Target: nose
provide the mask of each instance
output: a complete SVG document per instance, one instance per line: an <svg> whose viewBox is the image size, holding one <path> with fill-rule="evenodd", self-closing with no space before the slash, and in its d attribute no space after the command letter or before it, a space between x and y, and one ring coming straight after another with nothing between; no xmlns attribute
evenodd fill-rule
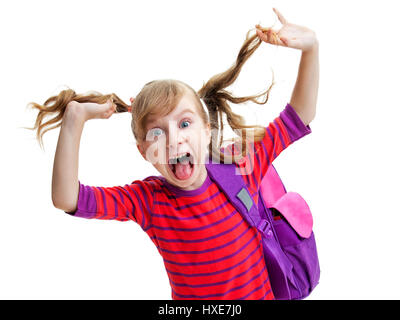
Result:
<svg viewBox="0 0 400 320"><path fill-rule="evenodd" d="M178 128L172 124L170 124L169 128L168 141L168 145L170 153L176 153L179 149L181 145L185 143L188 139L185 133L184 133Z"/></svg>

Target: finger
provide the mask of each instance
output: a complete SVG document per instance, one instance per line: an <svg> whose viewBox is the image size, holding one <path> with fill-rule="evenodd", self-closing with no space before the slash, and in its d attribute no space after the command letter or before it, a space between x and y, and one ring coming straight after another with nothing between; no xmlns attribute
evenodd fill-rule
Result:
<svg viewBox="0 0 400 320"><path fill-rule="evenodd" d="M279 33L271 29L271 30L268 31L268 32L269 40L270 38L272 44L279 45L284 45L280 38Z"/></svg>
<svg viewBox="0 0 400 320"><path fill-rule="evenodd" d="M270 29L268 31L267 29L267 34L269 42L272 44L277 44L277 34Z"/></svg>
<svg viewBox="0 0 400 320"><path fill-rule="evenodd" d="M267 30L263 31L259 30L261 29L256 29L256 32L260 39L265 42L270 43L270 40L269 35Z"/></svg>
<svg viewBox="0 0 400 320"><path fill-rule="evenodd" d="M277 31L274 30L269 28L263 28L261 29L257 28L256 31L257 35L261 38L260 39L266 42L271 44L284 46L285 45L284 42L281 41Z"/></svg>
<svg viewBox="0 0 400 320"><path fill-rule="evenodd" d="M263 33L267 33L271 32L273 34L277 34L280 32L276 30L275 30L271 27L266 28L261 26L258 24L254 27L256 27L256 30L258 30L262 32Z"/></svg>
<svg viewBox="0 0 400 320"><path fill-rule="evenodd" d="M263 32L257 29L257 31L256 29L257 34L262 41L269 43L273 43L273 37L270 32L271 31L267 31Z"/></svg>
<svg viewBox="0 0 400 320"><path fill-rule="evenodd" d="M286 38L282 38L277 34L275 34L271 37L273 37L273 44L283 46L287 46L287 43L285 43L285 39ZM283 41L282 39L283 39L284 39Z"/></svg>
<svg viewBox="0 0 400 320"><path fill-rule="evenodd" d="M282 25L288 24L287 23L287 21L279 11L275 8L273 8L273 10L276 14L278 17L278 18Z"/></svg>
<svg viewBox="0 0 400 320"><path fill-rule="evenodd" d="M268 36L260 30L258 29L256 29L256 32L260 39L266 42L268 42Z"/></svg>
<svg viewBox="0 0 400 320"><path fill-rule="evenodd" d="M104 105L108 105L109 107L113 105L113 102L112 97L111 99L110 97Z"/></svg>
<svg viewBox="0 0 400 320"><path fill-rule="evenodd" d="M108 108L108 111L113 113L116 112L116 108L117 108L116 104L113 101L111 97L107 102L106 104Z"/></svg>
<svg viewBox="0 0 400 320"><path fill-rule="evenodd" d="M282 37L280 37L280 39L285 46L288 46L288 40L286 38Z"/></svg>

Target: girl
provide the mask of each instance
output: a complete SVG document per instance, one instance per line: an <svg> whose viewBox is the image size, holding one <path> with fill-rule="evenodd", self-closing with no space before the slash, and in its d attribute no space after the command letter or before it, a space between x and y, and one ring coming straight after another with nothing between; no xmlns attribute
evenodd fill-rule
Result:
<svg viewBox="0 0 400 320"><path fill-rule="evenodd" d="M318 66L318 42L314 32L304 27L288 23L278 11L274 9L283 27L278 31L256 25L256 35L249 37L249 32L234 65L226 71L213 77L197 92L185 83L175 80L157 80L146 84L129 106L114 94L103 95L96 92L84 95L78 94L70 89L50 98L42 105L32 103L33 107L39 110L35 125L39 142L46 131L61 126L54 162L52 186L52 198L54 206L76 217L103 219L115 219L121 221L134 220L149 235L161 254L170 280L173 299L274 299L263 255L260 234L246 223L207 174L205 163L210 156L213 161L233 161L257 203L259 183L273 160L291 143L311 132L309 125L315 115L319 73ZM162 176L151 176L122 186L108 187L95 187L82 184L78 179L78 155L80 138L86 120L99 118L108 119L112 114L127 111L132 113L132 129L140 154L160 172ZM301 50L302 54L297 81L290 102L275 120L266 127L244 125L243 118L232 111L227 102L238 104L249 101L264 105L267 101L270 89L259 95L244 97L234 97L225 89L235 81L243 65L263 41L272 44ZM222 149L223 118L224 114L231 128L243 136L227 147ZM43 118L49 114L56 115L44 124ZM264 95L264 102L256 100Z"/></svg>

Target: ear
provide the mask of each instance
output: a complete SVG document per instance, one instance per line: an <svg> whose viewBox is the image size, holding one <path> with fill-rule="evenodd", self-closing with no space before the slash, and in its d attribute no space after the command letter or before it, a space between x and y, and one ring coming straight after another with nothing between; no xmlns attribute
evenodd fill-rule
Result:
<svg viewBox="0 0 400 320"><path fill-rule="evenodd" d="M141 145L137 143L136 145L139 151L143 158L147 161L145 154L145 152L143 148L143 146L141 146Z"/></svg>
<svg viewBox="0 0 400 320"><path fill-rule="evenodd" d="M210 143L211 139L211 126L209 122L208 122L206 126L207 141L209 141Z"/></svg>
<svg viewBox="0 0 400 320"><path fill-rule="evenodd" d="M207 148L210 145L211 141L211 126L209 122L208 122L205 127L206 143Z"/></svg>

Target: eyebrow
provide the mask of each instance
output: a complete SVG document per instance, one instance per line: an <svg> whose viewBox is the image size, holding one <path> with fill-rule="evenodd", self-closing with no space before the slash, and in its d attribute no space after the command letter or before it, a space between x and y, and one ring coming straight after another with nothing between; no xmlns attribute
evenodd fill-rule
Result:
<svg viewBox="0 0 400 320"><path fill-rule="evenodd" d="M183 110L181 110L183 111L179 113L178 116L180 116L185 113L190 113L194 114L196 113L192 110L188 108ZM151 119L147 121L147 125L149 126L151 125L159 120L159 118L154 119L150 118Z"/></svg>

